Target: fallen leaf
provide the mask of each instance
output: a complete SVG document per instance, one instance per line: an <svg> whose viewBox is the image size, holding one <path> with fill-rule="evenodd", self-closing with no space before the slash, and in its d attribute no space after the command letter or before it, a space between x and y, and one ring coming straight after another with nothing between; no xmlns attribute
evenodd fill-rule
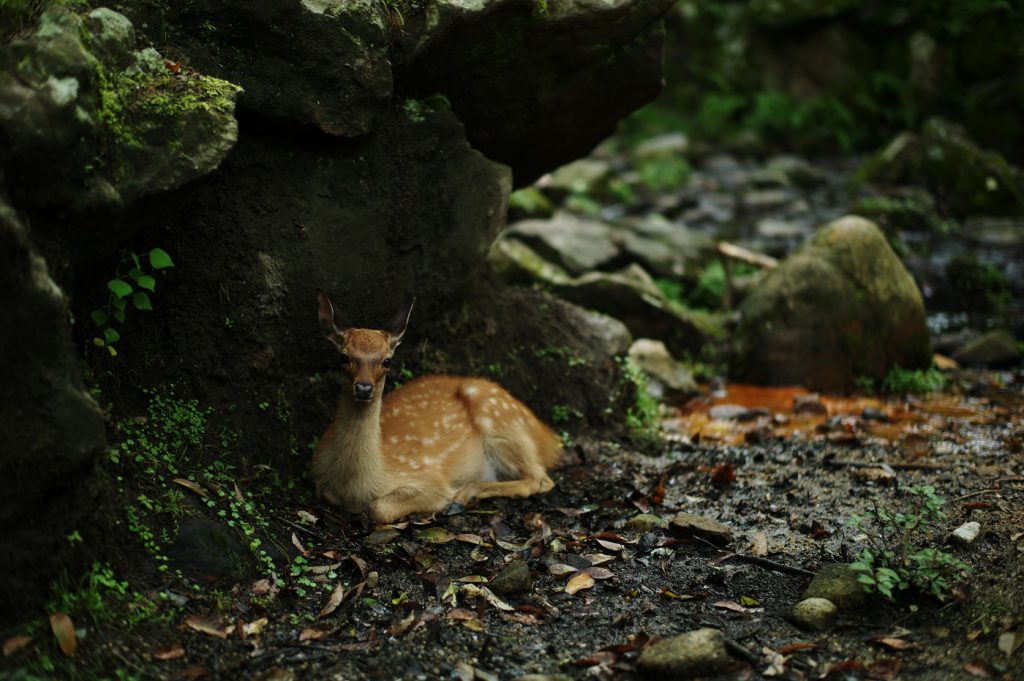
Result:
<svg viewBox="0 0 1024 681"><path fill-rule="evenodd" d="M299 540L295 532L291 532L291 541L292 543L300 553L303 557L308 557L309 553L307 549L305 549Z"/></svg>
<svg viewBox="0 0 1024 681"><path fill-rule="evenodd" d="M254 636L261 634L268 623L268 617L263 617L249 623L241 624L241 633L243 638Z"/></svg>
<svg viewBox="0 0 1024 681"><path fill-rule="evenodd" d="M462 583L483 583L485 584L489 582L489 580L486 576L480 575L468 575L454 579L451 581Z"/></svg>
<svg viewBox="0 0 1024 681"><path fill-rule="evenodd" d="M480 546L488 547L490 546L479 534L465 533L456 534L454 538L455 540Z"/></svg>
<svg viewBox="0 0 1024 681"><path fill-rule="evenodd" d="M304 629L303 629L299 636L299 641L302 642L314 640L320 640L329 637L333 628L326 625L315 625Z"/></svg>
<svg viewBox="0 0 1024 681"><path fill-rule="evenodd" d="M340 567L341 563L340 561L331 564L314 566L310 566L307 568L310 573L321 575L335 570Z"/></svg>
<svg viewBox="0 0 1024 681"><path fill-rule="evenodd" d="M470 610L462 608L456 608L448 611L445 615L445 619L460 621L471 619L476 619L477 617L476 613Z"/></svg>
<svg viewBox="0 0 1024 681"><path fill-rule="evenodd" d="M375 545L381 545L389 543L394 539L400 536L400 532L398 530L391 528L377 530L370 534L364 541L366 544Z"/></svg>
<svg viewBox="0 0 1024 681"><path fill-rule="evenodd" d="M77 640L74 625L70 617L66 614L62 612L58 612L51 615L49 618L51 628L62 652L66 656L70 656L74 655L77 645Z"/></svg>
<svg viewBox="0 0 1024 681"><path fill-rule="evenodd" d="M1024 643L1024 629L1019 629L1014 632L1005 632L1001 634L998 640L998 646L999 650L1005 653L1008 657L1012 656L1017 649ZM5 645L5 655L6 653L6 643Z"/></svg>
<svg viewBox="0 0 1024 681"><path fill-rule="evenodd" d="M733 601L718 601L713 604L713 607L724 609L739 613L747 613L748 609L741 605Z"/></svg>
<svg viewBox="0 0 1024 681"><path fill-rule="evenodd" d="M618 557L607 554L598 553L596 554L585 554L583 557L587 559L593 565L599 565L616 559Z"/></svg>
<svg viewBox="0 0 1024 681"><path fill-rule="evenodd" d="M185 650L180 642L176 642L160 647L153 651L152 655L155 660L167 661L182 658L185 654Z"/></svg>
<svg viewBox="0 0 1024 681"><path fill-rule="evenodd" d="M711 483L722 485L727 485L733 482L735 478L735 473L731 463L727 463L714 468L711 478Z"/></svg>
<svg viewBox="0 0 1024 681"><path fill-rule="evenodd" d="M516 623L532 626L542 625L543 621L534 615L526 613L516 613L503 613L501 618L507 621L518 622Z"/></svg>
<svg viewBox="0 0 1024 681"><path fill-rule="evenodd" d="M344 599L346 593L342 584L338 584L332 592L325 604L318 615L318 618L323 618L333 613L340 605Z"/></svg>
<svg viewBox="0 0 1024 681"><path fill-rule="evenodd" d="M904 639L887 636L872 636L867 641L878 644L893 650L906 650L920 647L917 643L908 641Z"/></svg>
<svg viewBox="0 0 1024 681"><path fill-rule="evenodd" d="M479 587L474 584L463 584L460 588L460 593L476 597L481 597L493 606L502 611L514 611L513 607L498 597L486 587Z"/></svg>
<svg viewBox="0 0 1024 681"><path fill-rule="evenodd" d="M208 496L206 491L204 488L194 481L182 478L175 478L171 481L192 491L204 499Z"/></svg>
<svg viewBox="0 0 1024 681"><path fill-rule="evenodd" d="M893 681L899 678L903 664L901 660L897 658L883 658L871 662L868 666L869 678L881 681Z"/></svg>
<svg viewBox="0 0 1024 681"><path fill-rule="evenodd" d="M27 635L17 635L6 639L3 644L3 653L4 657L9 657L28 646L32 641L34 637Z"/></svg>
<svg viewBox="0 0 1024 681"><path fill-rule="evenodd" d="M309 524L316 524L318 521L318 517L304 510L299 510L295 512L302 522Z"/></svg>
<svg viewBox="0 0 1024 681"><path fill-rule="evenodd" d="M661 595L672 600L693 600L694 596L686 594L677 594L666 587L661 587L660 592Z"/></svg>
<svg viewBox="0 0 1024 681"><path fill-rule="evenodd" d="M376 630L371 630L366 640L352 643L342 644L335 647L340 651L362 651L371 649L377 645L378 641L378 636Z"/></svg>
<svg viewBox="0 0 1024 681"><path fill-rule="evenodd" d="M234 626L225 626L220 615L207 614L209 615L193 615L185 619L186 626L198 632L224 639L234 631Z"/></svg>
<svg viewBox="0 0 1024 681"><path fill-rule="evenodd" d="M778 652L785 654L789 654L794 652L813 649L817 648L817 644L807 643L798 643L800 642L786 645L780 648Z"/></svg>
<svg viewBox="0 0 1024 681"><path fill-rule="evenodd" d="M563 590L570 595L582 590L592 588L595 584L595 578L591 575L585 572L580 572L570 579Z"/></svg>
<svg viewBox="0 0 1024 681"><path fill-rule="evenodd" d="M993 670L987 663L981 660L973 660L963 666L964 671L973 676L981 678L991 678L993 675Z"/></svg>
<svg viewBox="0 0 1024 681"><path fill-rule="evenodd" d="M250 588L250 593L253 595L264 595L276 591L276 589L269 579L260 579L252 584Z"/></svg>
<svg viewBox="0 0 1024 681"><path fill-rule="evenodd" d="M582 572L589 574L596 580L604 580L614 578L615 574L606 568L598 567L590 567L584 569Z"/></svg>
<svg viewBox="0 0 1024 681"><path fill-rule="evenodd" d="M592 656L575 660L572 664L579 667L584 667L607 666L615 663L619 657L611 651L598 651Z"/></svg>
<svg viewBox="0 0 1024 681"><path fill-rule="evenodd" d="M206 667L201 665L189 668L182 673L182 678L189 679L196 679L206 677L210 672Z"/></svg>
<svg viewBox="0 0 1024 681"><path fill-rule="evenodd" d="M452 541L456 538L455 534L444 528L438 527L430 527L422 529L416 531L416 537L421 541L434 544L444 544Z"/></svg>
<svg viewBox="0 0 1024 681"><path fill-rule="evenodd" d="M548 566L548 573L553 576L562 577L576 572L579 570L569 565L556 563Z"/></svg>
<svg viewBox="0 0 1024 681"><path fill-rule="evenodd" d="M615 542L610 541L603 539L596 539L597 542L604 548L610 551L620 552L625 548L622 544Z"/></svg>

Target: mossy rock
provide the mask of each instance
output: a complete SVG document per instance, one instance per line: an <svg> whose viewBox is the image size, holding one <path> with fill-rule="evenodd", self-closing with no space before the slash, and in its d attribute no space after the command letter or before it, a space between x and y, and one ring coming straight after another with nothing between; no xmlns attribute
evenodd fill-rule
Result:
<svg viewBox="0 0 1024 681"><path fill-rule="evenodd" d="M867 594L857 578L857 574L850 569L848 564L837 564L826 565L817 572L803 594L802 599L824 599L832 603L841 610L847 611L861 607L867 602Z"/></svg>
<svg viewBox="0 0 1024 681"><path fill-rule="evenodd" d="M927 368L932 358L921 293L877 226L861 218L849 216L830 223L817 232L808 244L770 273L744 301L736 334L735 369L739 378L756 383L775 385L799 384L815 390L839 391L851 388L859 376L881 381L892 366Z"/></svg>
<svg viewBox="0 0 1024 681"><path fill-rule="evenodd" d="M923 184L957 215L1024 215L1024 181L1019 170L1010 165L999 153L977 147L962 126L939 118L932 118L925 123L920 135L901 133L859 169L858 176L862 180L887 184Z"/></svg>

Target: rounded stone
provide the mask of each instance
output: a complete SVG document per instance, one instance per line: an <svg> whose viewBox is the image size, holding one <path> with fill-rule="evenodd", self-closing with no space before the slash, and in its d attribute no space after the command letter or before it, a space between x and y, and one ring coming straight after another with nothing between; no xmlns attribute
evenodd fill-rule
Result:
<svg viewBox="0 0 1024 681"><path fill-rule="evenodd" d="M825 598L808 598L796 604L790 613L790 620L799 628L809 631L826 631L834 625L838 609L835 604Z"/></svg>
<svg viewBox="0 0 1024 681"><path fill-rule="evenodd" d="M643 650L637 662L637 670L646 676L659 679L683 679L713 673L729 664L731 659L727 651L722 633L717 629L705 628L692 631L658 642Z"/></svg>

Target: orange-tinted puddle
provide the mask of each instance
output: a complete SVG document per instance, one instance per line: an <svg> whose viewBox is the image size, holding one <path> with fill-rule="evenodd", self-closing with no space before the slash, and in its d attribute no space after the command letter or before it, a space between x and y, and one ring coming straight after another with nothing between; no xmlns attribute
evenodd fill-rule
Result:
<svg viewBox="0 0 1024 681"><path fill-rule="evenodd" d="M680 408L676 417L665 419L662 426L697 441L735 445L744 443L791 439L857 442L868 439L902 445L910 456L922 456L939 436L955 444L963 440L960 426L986 424L1001 421L1020 409L996 406L985 400L968 401L964 398L942 394L920 398L894 399L865 396L817 396L800 387L769 387L729 384L720 396L696 398Z"/></svg>

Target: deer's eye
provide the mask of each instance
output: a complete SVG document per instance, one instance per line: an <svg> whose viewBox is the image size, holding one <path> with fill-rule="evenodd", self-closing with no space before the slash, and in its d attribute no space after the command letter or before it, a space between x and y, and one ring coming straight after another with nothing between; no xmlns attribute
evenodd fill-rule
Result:
<svg viewBox="0 0 1024 681"><path fill-rule="evenodd" d="M345 353L341 353L340 357L341 365L345 365L349 364L350 360L349 356Z"/></svg>
<svg viewBox="0 0 1024 681"><path fill-rule="evenodd" d="M391 366L391 358L386 358L382 360L382 366L385 370L389 370Z"/></svg>

